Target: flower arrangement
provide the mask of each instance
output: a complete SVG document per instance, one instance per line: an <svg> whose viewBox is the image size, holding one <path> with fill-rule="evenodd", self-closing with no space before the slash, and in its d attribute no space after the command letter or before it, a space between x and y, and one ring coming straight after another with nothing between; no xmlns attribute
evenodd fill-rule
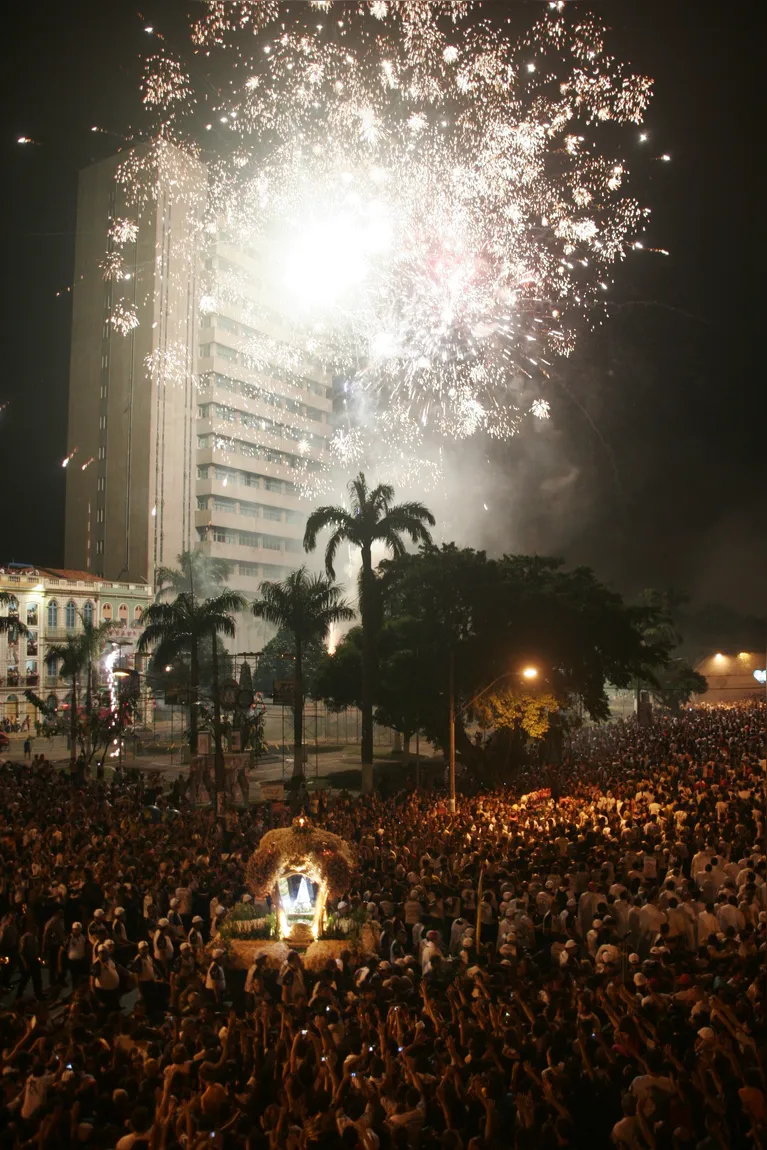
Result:
<svg viewBox="0 0 767 1150"><path fill-rule="evenodd" d="M278 829L267 832L248 863L246 878L255 895L264 896L272 892L280 876L297 873L306 875L312 882L325 887L329 898L339 898L349 889L354 858L351 847L338 836L314 826L303 815L294 821L291 827Z"/></svg>

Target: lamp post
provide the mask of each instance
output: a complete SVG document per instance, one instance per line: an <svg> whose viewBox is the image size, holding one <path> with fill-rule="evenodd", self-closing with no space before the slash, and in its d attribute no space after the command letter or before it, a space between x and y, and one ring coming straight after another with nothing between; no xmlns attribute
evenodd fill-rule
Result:
<svg viewBox="0 0 767 1150"><path fill-rule="evenodd" d="M456 712L455 697L455 657L452 650L450 654L449 709L449 813L454 814L456 810L456 773L455 750L455 733L456 715L463 715L470 709L477 700L499 682L515 673L508 670L499 675ZM536 680L539 674L538 668L532 665L526 665L521 672L522 678L528 682Z"/></svg>

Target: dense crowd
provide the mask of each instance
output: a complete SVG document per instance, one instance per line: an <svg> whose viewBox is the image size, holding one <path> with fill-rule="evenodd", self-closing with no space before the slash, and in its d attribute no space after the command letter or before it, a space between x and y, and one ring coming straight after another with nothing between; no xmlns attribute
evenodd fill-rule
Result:
<svg viewBox="0 0 767 1150"><path fill-rule="evenodd" d="M357 862L355 886L333 908L336 922L365 925L363 940L313 972L295 951L277 969L261 958L246 973L236 971L219 933L239 903L250 900L244 866L266 829L289 822L290 813L264 804L217 824L212 815L145 793L140 780L83 783L43 761L0 767L0 977L2 981L0 1138L4 1147L200 1150L203 1145L296 1150L476 1150L614 1146L621 1150L767 1150L765 1111L767 888L765 845L764 705L697 709L642 729L631 722L583 734L551 790L552 772L526 778L523 785L460 799L454 816L441 795L410 792L389 800L340 798L313 817L355 845Z"/></svg>

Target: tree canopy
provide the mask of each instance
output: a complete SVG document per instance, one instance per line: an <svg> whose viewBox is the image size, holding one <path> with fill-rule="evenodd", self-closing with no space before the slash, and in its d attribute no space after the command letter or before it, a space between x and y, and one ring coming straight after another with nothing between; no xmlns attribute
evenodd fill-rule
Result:
<svg viewBox="0 0 767 1150"><path fill-rule="evenodd" d="M456 669L457 745L468 754L469 743L464 726L473 717L497 728L522 731L534 738L545 734L550 711L576 707L597 720L608 717L607 683L628 688L639 677L649 681L668 658L665 644L646 637L647 608L626 605L619 594L599 582L588 567L566 568L559 559L519 555L491 559L483 552L450 544L424 545L417 554L402 554L381 564L382 621L379 638L380 669L375 693L376 717L409 735L418 729L445 749L448 739L448 669L452 651ZM321 667L317 691L335 707L358 702L362 652L359 630L354 628ZM527 665L537 671L533 686L521 674Z"/></svg>

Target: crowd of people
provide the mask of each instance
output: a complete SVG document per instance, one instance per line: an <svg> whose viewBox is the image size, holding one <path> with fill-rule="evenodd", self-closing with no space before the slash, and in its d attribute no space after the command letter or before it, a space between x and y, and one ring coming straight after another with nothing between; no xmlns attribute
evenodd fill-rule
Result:
<svg viewBox="0 0 767 1150"><path fill-rule="evenodd" d="M0 767L0 981L2 985L0 1138L4 1147L199 1150L204 1145L251 1150L475 1150L613 1146L621 1150L767 1150L765 1118L767 919L764 741L766 707L756 703L692 710L641 728L631 721L583 733L555 779L543 768L512 786L460 799L452 816L443 794L412 791L388 799L341 796L312 816L356 848L354 885L333 908L335 922L364 929L316 971L295 951L278 967L262 956L246 972L235 969L223 926L252 893L244 876L248 859L266 829L289 823L291 812L265 803L217 822L212 813L158 799L150 808L139 779L81 781L41 760Z"/></svg>

